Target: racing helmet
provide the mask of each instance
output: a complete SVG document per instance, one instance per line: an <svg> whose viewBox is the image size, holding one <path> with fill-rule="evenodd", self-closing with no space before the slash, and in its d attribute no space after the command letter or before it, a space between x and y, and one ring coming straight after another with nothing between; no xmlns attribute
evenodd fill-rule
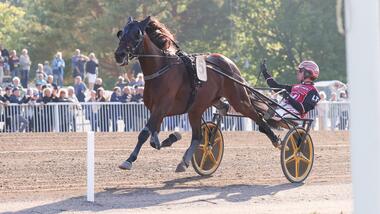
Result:
<svg viewBox="0 0 380 214"><path fill-rule="evenodd" d="M304 73L304 78L311 78L313 80L317 79L319 76L319 67L314 61L306 60L304 61L302 61L298 66L299 71L303 71Z"/></svg>

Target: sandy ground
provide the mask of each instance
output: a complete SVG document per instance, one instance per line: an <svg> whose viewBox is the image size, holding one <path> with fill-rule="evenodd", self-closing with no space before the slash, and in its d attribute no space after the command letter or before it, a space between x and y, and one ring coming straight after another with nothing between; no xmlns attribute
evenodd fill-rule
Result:
<svg viewBox="0 0 380 214"><path fill-rule="evenodd" d="M311 132L315 146L315 161L313 170L304 184L290 184L282 173L280 163L280 152L272 147L269 141L261 134L253 132L225 132L225 154L221 165L213 177L199 177L191 167L185 173L177 174L174 170L189 143L191 133L183 133L183 139L172 147L158 151L152 148L146 143L132 171L122 171L116 167L127 157L133 148L137 138L137 133L96 133L95 175L96 185L95 204L89 203L85 201L86 187L86 133L54 134L16 134L0 135L0 213L88 213L93 212L116 213L256 213L352 213L352 199L348 136L348 132ZM165 138L169 133L160 133L160 139Z"/></svg>

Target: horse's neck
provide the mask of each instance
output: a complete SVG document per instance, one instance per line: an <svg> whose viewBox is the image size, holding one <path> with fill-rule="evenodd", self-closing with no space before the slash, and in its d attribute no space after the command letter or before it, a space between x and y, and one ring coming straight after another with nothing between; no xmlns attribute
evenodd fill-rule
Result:
<svg viewBox="0 0 380 214"><path fill-rule="evenodd" d="M154 73L160 69L167 64L167 59L164 57L140 57L139 60L141 68L143 72L144 76L150 75ZM147 35L144 39L143 52L142 56L143 55L160 56L164 56L161 50L157 48L149 38Z"/></svg>

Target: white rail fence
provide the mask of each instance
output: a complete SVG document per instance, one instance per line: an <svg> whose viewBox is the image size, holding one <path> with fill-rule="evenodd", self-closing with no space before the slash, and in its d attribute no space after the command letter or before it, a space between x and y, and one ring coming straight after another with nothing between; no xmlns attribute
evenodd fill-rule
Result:
<svg viewBox="0 0 380 214"><path fill-rule="evenodd" d="M14 104L4 105L0 106L0 132L85 132L89 131L100 132L117 132L140 131L146 124L150 114L148 109L141 103L108 103L83 103L79 104L69 103L60 103L38 104L31 105L27 104L20 105ZM326 102L318 104L317 108L309 113L309 117L315 119L313 126L314 130L349 130L349 103L345 102ZM247 118L230 116L223 117L222 129L228 131L246 131L257 130L257 125ZM187 114L174 116L164 118L161 128L164 131L188 131L191 129L189 124ZM204 114L204 120L208 121L212 119L215 108L209 108Z"/></svg>

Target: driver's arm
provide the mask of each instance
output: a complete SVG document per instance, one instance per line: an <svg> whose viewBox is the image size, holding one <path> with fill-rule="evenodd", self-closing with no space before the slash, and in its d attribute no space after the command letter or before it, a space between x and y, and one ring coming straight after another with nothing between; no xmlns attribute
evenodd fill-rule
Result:
<svg viewBox="0 0 380 214"><path fill-rule="evenodd" d="M273 78L267 71L266 69L262 70L263 75L266 80L266 81L269 86L269 87L274 88L284 89L288 92L290 93L291 92L292 86L288 85L283 85L276 82ZM277 92L280 90L274 90Z"/></svg>

